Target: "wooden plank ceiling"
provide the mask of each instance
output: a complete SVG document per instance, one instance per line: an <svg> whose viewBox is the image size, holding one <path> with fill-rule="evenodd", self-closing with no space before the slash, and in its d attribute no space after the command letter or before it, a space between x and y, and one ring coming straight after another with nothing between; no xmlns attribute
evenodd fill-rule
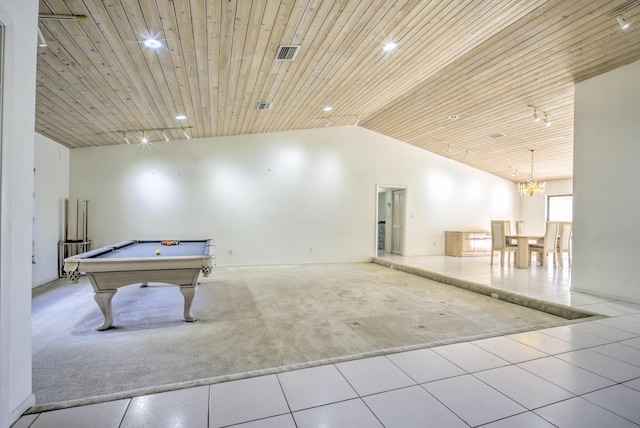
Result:
<svg viewBox="0 0 640 428"><path fill-rule="evenodd" d="M572 177L574 84L640 59L640 7L629 8L623 17L633 25L623 32L610 13L629 4L630 0L442 0L40 0L40 13L85 15L83 20L40 19L40 29L49 47L38 49L36 131L70 148L124 144L124 132L133 145L146 133L154 141L182 139L184 130L193 138L247 134L356 124L512 181L526 181L531 167L530 149L536 149L534 178L546 180ZM275 61L278 45L300 45L294 61ZM532 105L553 122L549 128L533 120ZM141 43L152 35L164 44L159 50L148 49ZM383 42L391 40L399 44L394 53L382 52ZM269 110L256 110L258 102L273 102ZM188 116L186 120L176 120L178 113Z"/></svg>

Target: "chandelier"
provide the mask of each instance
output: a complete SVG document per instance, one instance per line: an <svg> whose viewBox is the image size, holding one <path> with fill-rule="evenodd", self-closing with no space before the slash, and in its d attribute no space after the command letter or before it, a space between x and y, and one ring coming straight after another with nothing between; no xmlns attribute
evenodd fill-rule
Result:
<svg viewBox="0 0 640 428"><path fill-rule="evenodd" d="M541 182L533 179L533 155L535 152L535 150L530 150L531 154L531 173L526 183L518 183L518 190L521 196L528 194L532 196L535 194L543 194L545 190L546 184L545 182Z"/></svg>

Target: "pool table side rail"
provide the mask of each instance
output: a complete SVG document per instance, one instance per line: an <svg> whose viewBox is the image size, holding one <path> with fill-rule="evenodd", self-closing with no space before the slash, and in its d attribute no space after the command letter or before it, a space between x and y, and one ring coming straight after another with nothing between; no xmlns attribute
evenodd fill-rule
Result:
<svg viewBox="0 0 640 428"><path fill-rule="evenodd" d="M154 257L116 258L101 259L96 257L139 242L150 242L148 241L125 241L72 256L64 260L64 269L67 273L75 271L88 272L128 271L139 270L161 270L191 268L198 268L211 267L215 266L215 256L212 254L213 250L213 245L210 240L206 240L205 247L207 254L192 256Z"/></svg>
<svg viewBox="0 0 640 428"><path fill-rule="evenodd" d="M123 259L109 258L108 262L98 259L79 259L73 258L65 259L64 269L68 272L77 270L83 272L133 271L164 270L190 268L199 268L209 266L215 266L214 261L215 257L212 254L207 256L180 256L169 258L145 257Z"/></svg>

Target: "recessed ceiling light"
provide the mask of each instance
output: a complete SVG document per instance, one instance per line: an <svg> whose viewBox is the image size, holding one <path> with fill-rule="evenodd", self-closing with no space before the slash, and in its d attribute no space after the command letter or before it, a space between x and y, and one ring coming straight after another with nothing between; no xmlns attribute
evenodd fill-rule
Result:
<svg viewBox="0 0 640 428"><path fill-rule="evenodd" d="M161 42L155 39L151 38L147 39L142 43L147 47L153 49L157 49L162 47L163 45Z"/></svg>
<svg viewBox="0 0 640 428"><path fill-rule="evenodd" d="M398 45L396 42L392 41L385 41L382 48L383 52L388 53L394 52L398 47Z"/></svg>
<svg viewBox="0 0 640 428"><path fill-rule="evenodd" d="M184 120L188 117L186 115L180 114L175 117L178 120Z"/></svg>
<svg viewBox="0 0 640 428"><path fill-rule="evenodd" d="M456 114L452 114L448 116L448 119L452 120L456 120L460 117Z"/></svg>
<svg viewBox="0 0 640 428"><path fill-rule="evenodd" d="M323 111L328 112L332 110L334 108L330 106L327 106L323 108Z"/></svg>

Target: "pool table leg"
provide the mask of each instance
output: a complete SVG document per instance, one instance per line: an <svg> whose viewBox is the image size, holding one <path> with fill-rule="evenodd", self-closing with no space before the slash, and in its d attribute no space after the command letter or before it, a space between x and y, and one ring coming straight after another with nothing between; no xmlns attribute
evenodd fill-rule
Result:
<svg viewBox="0 0 640 428"><path fill-rule="evenodd" d="M197 287L197 285L180 285L180 291L184 297L184 319L189 322L197 321L191 312L191 308Z"/></svg>
<svg viewBox="0 0 640 428"><path fill-rule="evenodd" d="M117 290L105 290L103 291L96 291L94 294L94 299L98 305L102 312L104 316L104 321L103 325L97 328L98 331L103 331L108 329L112 326L113 322L113 318L111 302L113 297Z"/></svg>

